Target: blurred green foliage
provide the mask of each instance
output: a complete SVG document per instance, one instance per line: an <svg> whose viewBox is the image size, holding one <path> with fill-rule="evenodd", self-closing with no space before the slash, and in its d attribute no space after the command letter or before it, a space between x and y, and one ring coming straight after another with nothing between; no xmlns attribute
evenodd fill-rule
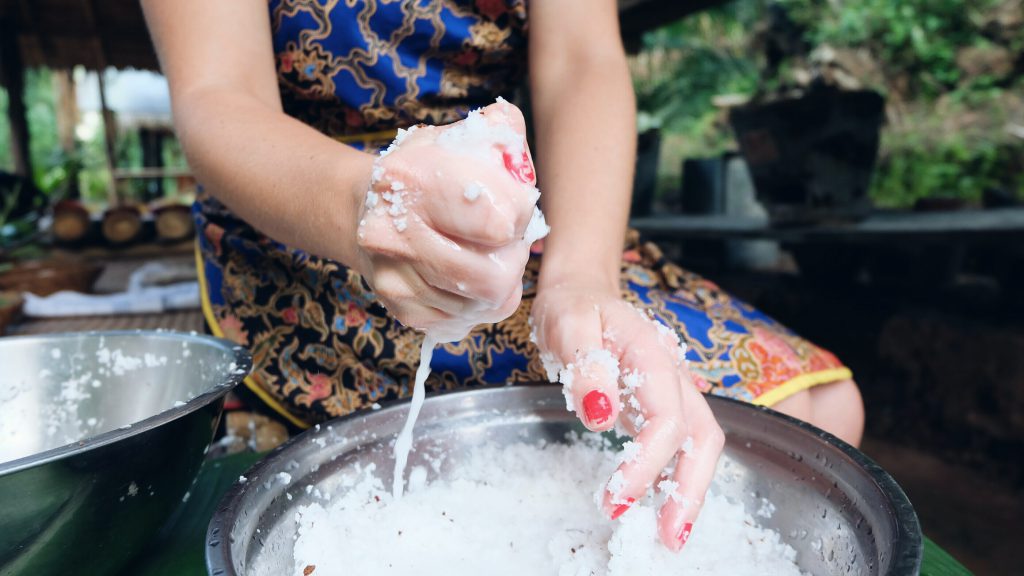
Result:
<svg viewBox="0 0 1024 576"><path fill-rule="evenodd" d="M869 48L890 73L901 73L907 76L914 91L925 97L936 97L955 89L962 75L955 59L959 48L984 41L980 28L984 13L996 7L1002 0L862 0L855 2L838 2L795 0L780 0L796 21L807 30L807 37L813 44L828 43L836 46Z"/></svg>
<svg viewBox="0 0 1024 576"><path fill-rule="evenodd" d="M747 55L748 32L761 11L753 2L735 2L690 17L646 34L642 54L631 61L641 127L660 127L664 132L687 135L687 151L700 150L709 155L732 147L731 133L712 102L713 97L723 94L754 92L758 83L758 71L755 61Z"/></svg>
<svg viewBox="0 0 1024 576"><path fill-rule="evenodd" d="M870 195L880 207L908 207L921 198L939 196L978 201L986 188L1001 188L1024 198L1024 142L1004 131L1008 106L1024 112L1024 81L1013 73L997 77L987 73L966 75L957 57L966 47L989 49L995 47L992 31L985 28L994 9L1010 0L859 0L780 0L809 48L827 44L838 49L853 49L868 53L880 72L866 81L898 105L890 110L894 121L884 129L880 157ZM662 128L666 141L678 143L662 155L673 178L683 156L710 156L736 147L723 115L711 102L714 96L739 92L752 95L760 88L782 82L789 69L784 65L774 78L758 78L764 57L753 49L751 41L769 6L756 0L737 0L644 35L644 52L634 59L634 78L641 115ZM1024 52L1024 34L999 38L999 50L1008 50L1019 66Z"/></svg>
<svg viewBox="0 0 1024 576"><path fill-rule="evenodd" d="M26 71L24 98L27 108L26 113L30 134L30 156L36 166L34 176L38 179L44 170L38 167L46 164L52 151L56 145L57 137L55 121L53 92L49 72L35 69ZM0 167L9 170L13 168L10 146L10 128L6 116L9 97L5 89L0 88L0 112L4 113L0 121Z"/></svg>
<svg viewBox="0 0 1024 576"><path fill-rule="evenodd" d="M33 165L33 177L38 188L51 196L64 197L72 180L77 181L83 200L101 202L106 199L110 176L107 166L104 130L100 119L93 130L85 130L87 138L76 138L76 149L70 154L61 149L56 121L56 94L52 70L41 69L27 69L25 81L25 98L30 137L30 155ZM115 148L118 167L125 168L142 168L142 156L138 132L128 130L120 132ZM5 90L0 89L0 170L12 170L9 126L6 120L8 96ZM185 166L184 157L177 142L173 138L166 140L162 154L166 166ZM146 182L140 180L126 182L124 196L139 198ZM170 178L165 184L165 192L172 194L176 193L176 182Z"/></svg>
<svg viewBox="0 0 1024 576"><path fill-rule="evenodd" d="M34 180L38 188L48 194L64 195L71 178L78 179L82 195L87 199L104 197L109 176L107 172L102 131L98 131L95 137L78 143L78 150L73 154L67 154L61 149L56 121L56 97L51 70L36 68L26 70L24 99L26 103L30 139L29 144ZM8 97L6 90L0 90L0 167L7 170L13 169L13 162L11 158L9 126L6 120Z"/></svg>
<svg viewBox="0 0 1024 576"><path fill-rule="evenodd" d="M956 136L937 142L928 142L910 132L883 136L884 145L891 151L881 159L873 185L874 200L880 207L899 207L912 206L918 199L939 196L977 202L985 189L1002 187L1005 178L1014 176L1005 170L1014 161L1012 148L988 142L971 145Z"/></svg>
<svg viewBox="0 0 1024 576"><path fill-rule="evenodd" d="M50 70L36 68L26 71L24 96L30 135L30 153L33 163L33 174L35 182L41 183L49 168L59 162L60 149L56 121L56 100Z"/></svg>

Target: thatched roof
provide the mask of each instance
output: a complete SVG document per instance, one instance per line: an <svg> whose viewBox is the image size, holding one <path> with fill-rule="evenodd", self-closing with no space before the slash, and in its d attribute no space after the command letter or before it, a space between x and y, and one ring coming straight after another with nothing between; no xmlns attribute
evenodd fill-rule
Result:
<svg viewBox="0 0 1024 576"><path fill-rule="evenodd" d="M0 0L0 21L7 18L17 32L22 59L26 66L45 66L56 69L65 69L81 65L94 70L108 65L120 68L131 67L156 70L158 65L145 25L138 0ZM643 31L665 24L689 14L723 2L725 0L619 0L624 35L628 43L633 45Z"/></svg>
<svg viewBox="0 0 1024 576"><path fill-rule="evenodd" d="M138 0L0 0L0 19L11 19L17 32L23 63L27 66L45 66L56 69L65 69L80 65L93 69L109 66L120 68L132 67L156 70L158 65L145 25Z"/></svg>

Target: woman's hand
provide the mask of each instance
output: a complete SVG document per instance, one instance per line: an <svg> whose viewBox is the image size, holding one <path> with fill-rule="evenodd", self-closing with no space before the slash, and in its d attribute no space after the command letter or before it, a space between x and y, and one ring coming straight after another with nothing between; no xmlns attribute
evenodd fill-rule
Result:
<svg viewBox="0 0 1024 576"><path fill-rule="evenodd" d="M444 127L417 127L403 133L373 166L370 183L357 228L357 241L362 253L358 267L384 305L403 324L428 331L444 340L458 340L478 323L499 321L511 315L521 302L522 280L531 242L548 231L536 203L539 197L530 154L526 143L523 116L515 106L501 100L462 121Z"/></svg>
<svg viewBox="0 0 1024 576"><path fill-rule="evenodd" d="M678 457L673 473L656 486L667 498L658 515L659 535L665 546L678 551L687 540L715 471L716 464L724 444L724 436L703 396L694 386L684 360L684 348L675 333L622 300L617 293L603 287L557 284L541 288L533 305L531 322L550 380L563 382L568 407L575 410L586 428L596 432L609 430L618 422L635 440L624 447L622 463L607 484L602 505L613 519L618 518L657 481L674 457Z"/></svg>

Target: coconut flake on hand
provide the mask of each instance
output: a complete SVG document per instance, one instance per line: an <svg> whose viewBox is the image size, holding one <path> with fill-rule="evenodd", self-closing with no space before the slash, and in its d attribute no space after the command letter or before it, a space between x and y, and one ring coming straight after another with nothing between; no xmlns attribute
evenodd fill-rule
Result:
<svg viewBox="0 0 1024 576"><path fill-rule="evenodd" d="M575 361L564 366L558 371L558 380L563 386L563 393L565 397L567 410L576 411L572 397L572 389L576 373L592 380L603 377L618 382L620 371L618 359L608 350L600 349L592 349L585 352L577 351Z"/></svg>
<svg viewBox="0 0 1024 576"><path fill-rule="evenodd" d="M539 207L535 207L531 219L528 224L524 235L524 239L527 243L532 244L538 240L547 236L550 232L550 228L547 224L544 216Z"/></svg>

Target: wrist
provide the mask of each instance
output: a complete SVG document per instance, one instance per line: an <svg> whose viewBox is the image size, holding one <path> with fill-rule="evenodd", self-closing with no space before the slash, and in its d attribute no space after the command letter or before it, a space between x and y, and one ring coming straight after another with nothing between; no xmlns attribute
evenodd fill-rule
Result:
<svg viewBox="0 0 1024 576"><path fill-rule="evenodd" d="M538 287L558 285L587 286L591 289L619 294L623 243L625 235L625 222L596 216L567 218L556 210L562 206L553 206L548 221L552 231L544 240L544 250Z"/></svg>
<svg viewBox="0 0 1024 576"><path fill-rule="evenodd" d="M330 228L338 233L321 239L323 243L331 246L330 251L331 257L360 274L366 274L366 259L358 238L360 222L363 215L367 192L370 188L371 178L375 156L360 152L358 156L336 165L332 180L335 184L326 191L331 196L322 204L329 207L326 215L330 223ZM312 217L319 218L320 214Z"/></svg>
<svg viewBox="0 0 1024 576"><path fill-rule="evenodd" d="M613 265L602 261L610 258L593 258L581 253L573 254L549 253L546 245L538 281L538 289L542 291L554 287L572 286L577 287L585 287L589 290L620 294L620 268L617 254Z"/></svg>

